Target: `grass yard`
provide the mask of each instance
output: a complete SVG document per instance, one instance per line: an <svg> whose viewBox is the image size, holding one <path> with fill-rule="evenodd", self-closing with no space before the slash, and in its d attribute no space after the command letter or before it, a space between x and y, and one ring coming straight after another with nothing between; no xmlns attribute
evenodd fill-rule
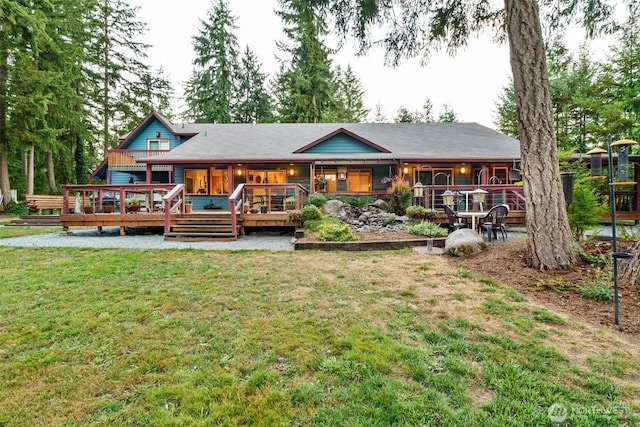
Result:
<svg viewBox="0 0 640 427"><path fill-rule="evenodd" d="M158 250L0 249L0 426L158 425L443 426L607 426L640 424L640 345L609 332L581 325L528 301L524 296L487 278L474 277L463 269L451 270L443 260L407 251L364 253Z"/></svg>
<svg viewBox="0 0 640 427"><path fill-rule="evenodd" d="M30 227L26 226L14 227L10 227L4 226L0 222L0 239L7 238L18 237L48 233L62 232L62 227Z"/></svg>

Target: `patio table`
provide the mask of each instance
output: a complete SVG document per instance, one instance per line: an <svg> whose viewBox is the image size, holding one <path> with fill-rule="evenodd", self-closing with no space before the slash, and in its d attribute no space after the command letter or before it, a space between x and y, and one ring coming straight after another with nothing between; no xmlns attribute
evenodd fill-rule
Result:
<svg viewBox="0 0 640 427"><path fill-rule="evenodd" d="M476 230L476 225L477 219L481 217L486 216L488 212L484 211L460 211L456 212L457 216L463 218L468 217L466 218L471 218L471 228L472 230Z"/></svg>

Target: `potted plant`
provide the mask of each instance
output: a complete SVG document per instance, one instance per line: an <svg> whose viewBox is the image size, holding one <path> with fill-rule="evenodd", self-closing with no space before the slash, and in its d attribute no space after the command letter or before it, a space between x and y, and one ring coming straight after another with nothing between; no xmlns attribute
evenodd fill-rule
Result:
<svg viewBox="0 0 640 427"><path fill-rule="evenodd" d="M295 200L296 202L295 196L289 196L284 199L285 209L286 210L290 210L295 209Z"/></svg>
<svg viewBox="0 0 640 427"><path fill-rule="evenodd" d="M127 198L124 200L125 208L126 212L138 212L140 209L139 197L137 195L133 195L135 196Z"/></svg>
<svg viewBox="0 0 640 427"><path fill-rule="evenodd" d="M188 197L190 196L185 196L184 203L184 213L191 213L192 211L192 200Z"/></svg>

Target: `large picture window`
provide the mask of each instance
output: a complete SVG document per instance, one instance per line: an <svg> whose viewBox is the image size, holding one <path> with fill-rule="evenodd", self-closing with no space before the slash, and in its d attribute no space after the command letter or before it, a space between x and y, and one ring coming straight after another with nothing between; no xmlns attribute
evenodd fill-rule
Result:
<svg viewBox="0 0 640 427"><path fill-rule="evenodd" d="M184 181L185 185L185 189L186 193L191 194L207 194L208 173L208 169L185 169L184 173L185 179Z"/></svg>
<svg viewBox="0 0 640 427"><path fill-rule="evenodd" d="M150 150L170 150L170 140L168 139L150 139L148 140L147 141L147 149Z"/></svg>
<svg viewBox="0 0 640 427"><path fill-rule="evenodd" d="M370 192L372 183L371 172L370 170L353 169L349 169L347 175L347 192Z"/></svg>
<svg viewBox="0 0 640 427"><path fill-rule="evenodd" d="M228 188L227 169L219 169L211 168L210 171L211 181L210 190L210 194L214 195L221 194L228 194Z"/></svg>

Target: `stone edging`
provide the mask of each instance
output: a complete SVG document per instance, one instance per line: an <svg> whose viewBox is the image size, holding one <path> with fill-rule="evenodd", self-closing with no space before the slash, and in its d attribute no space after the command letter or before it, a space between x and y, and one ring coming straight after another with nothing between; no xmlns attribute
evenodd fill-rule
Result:
<svg viewBox="0 0 640 427"><path fill-rule="evenodd" d="M422 237L414 239L392 240L353 241L351 242L294 242L294 250L311 250L332 251L336 250L351 251L393 250L419 246L427 246L427 241L431 239ZM432 238L434 247L444 248L446 237Z"/></svg>

